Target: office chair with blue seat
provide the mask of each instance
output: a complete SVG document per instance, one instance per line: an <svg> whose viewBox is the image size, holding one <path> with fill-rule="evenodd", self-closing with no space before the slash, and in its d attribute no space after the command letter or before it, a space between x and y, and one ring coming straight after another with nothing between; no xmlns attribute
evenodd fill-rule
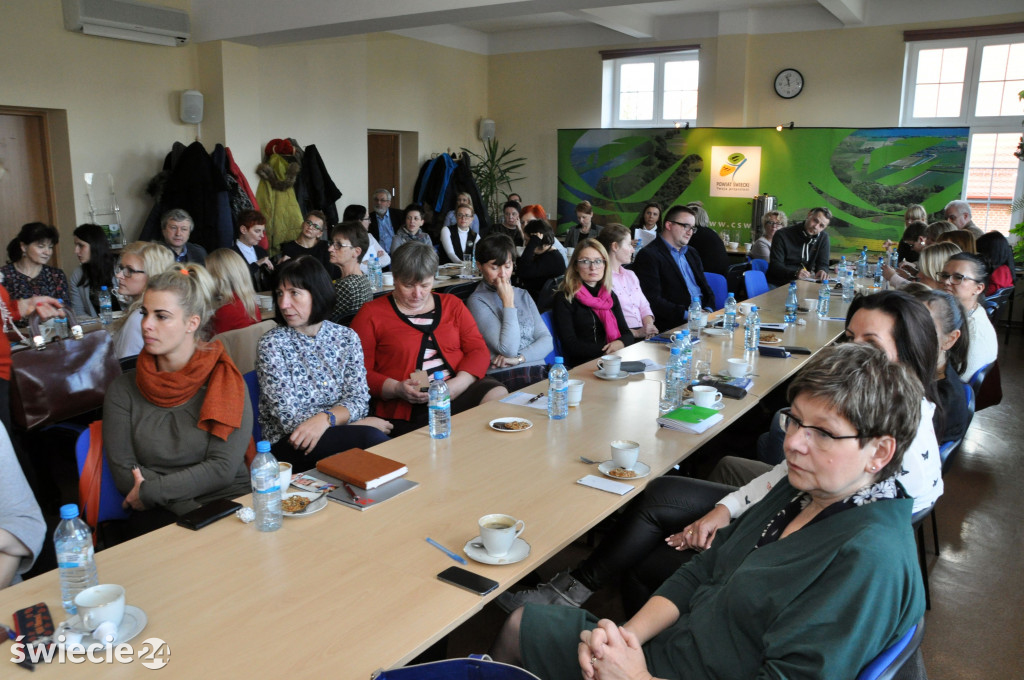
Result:
<svg viewBox="0 0 1024 680"><path fill-rule="evenodd" d="M102 421L98 421L89 427L84 429L76 440L75 453L79 476L79 502L82 517L96 529L102 521L126 519L131 512L123 508L124 496L118 491L111 472L106 463L105 454L101 455L99 463L99 488L97 496L95 486L89 486L90 480L92 485L97 483L95 473L90 479L86 479L84 471L90 448L93 431L101 431ZM98 503L95 509L89 507L90 498L98 498Z"/></svg>
<svg viewBox="0 0 1024 680"><path fill-rule="evenodd" d="M890 647L884 650L856 676L856 680L893 680L906 663L919 649L923 638L924 630L924 616L923 618Z"/></svg>
<svg viewBox="0 0 1024 680"><path fill-rule="evenodd" d="M564 356L559 339L554 329L553 325L552 310L541 313L541 317L548 329L552 337L553 343L553 349L545 358L545 363L549 365L553 364L556 356Z"/></svg>
<svg viewBox="0 0 1024 680"><path fill-rule="evenodd" d="M744 278L746 289L748 299L753 298L762 294L770 291L771 289L767 282L766 277L764 272L758 271L754 269L744 272Z"/></svg>
<svg viewBox="0 0 1024 680"><path fill-rule="evenodd" d="M714 294L714 309L717 310L724 308L725 302L728 295L728 287L726 277L712 272L706 272L705 275L706 280Z"/></svg>
<svg viewBox="0 0 1024 680"><path fill-rule="evenodd" d="M752 269L758 271L766 273L768 269L769 263L767 260L757 259L752 259L748 257L748 260Z"/></svg>

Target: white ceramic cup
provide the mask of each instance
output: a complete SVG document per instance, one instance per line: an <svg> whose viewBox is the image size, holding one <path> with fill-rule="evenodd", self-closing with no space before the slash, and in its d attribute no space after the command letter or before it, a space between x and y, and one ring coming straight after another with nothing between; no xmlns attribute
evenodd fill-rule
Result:
<svg viewBox="0 0 1024 680"><path fill-rule="evenodd" d="M698 406L709 408L722 400L722 394L713 387L704 385L696 385L692 387L694 403Z"/></svg>
<svg viewBox="0 0 1024 680"><path fill-rule="evenodd" d="M749 251L752 247L753 244L748 242L748 243L743 244L745 245L745 249Z"/></svg>
<svg viewBox="0 0 1024 680"><path fill-rule="evenodd" d="M482 517L478 520L479 532L487 554L493 557L503 557L508 553L514 542L525 529L525 522L505 514L490 514Z"/></svg>
<svg viewBox="0 0 1024 680"><path fill-rule="evenodd" d="M738 249L739 245L739 242L731 241L729 243L729 247L734 250Z"/></svg>
<svg viewBox="0 0 1024 680"><path fill-rule="evenodd" d="M749 363L743 359L739 358L730 358L727 362L727 371L730 376L741 378L747 376L750 371L751 367Z"/></svg>
<svg viewBox="0 0 1024 680"><path fill-rule="evenodd" d="M610 445L612 459L616 467L622 468L628 470L632 470L638 460L639 450L639 445L637 442L628 440L613 440Z"/></svg>
<svg viewBox="0 0 1024 680"><path fill-rule="evenodd" d="M102 584L85 589L79 593L73 598L84 629L91 632L108 622L113 626L115 633L123 618L125 607L125 590L122 586L114 584Z"/></svg>
<svg viewBox="0 0 1024 680"><path fill-rule="evenodd" d="M568 386L568 405L571 407L575 407L579 405L581 401L584 382L583 380L571 379Z"/></svg>
<svg viewBox="0 0 1024 680"><path fill-rule="evenodd" d="M753 303L747 301L739 303L738 308L741 314L746 315L750 313Z"/></svg>
<svg viewBox="0 0 1024 680"><path fill-rule="evenodd" d="M802 302L804 307L810 311L816 310L817 306L817 298L806 298L802 300Z"/></svg>
<svg viewBox="0 0 1024 680"><path fill-rule="evenodd" d="M284 462L279 462L279 485L282 497L283 499L291 494L290 489L290 485L293 471L292 464Z"/></svg>
<svg viewBox="0 0 1024 680"><path fill-rule="evenodd" d="M599 372L606 377L617 377L621 371L621 357L614 355L603 355L598 363Z"/></svg>
<svg viewBox="0 0 1024 680"><path fill-rule="evenodd" d="M388 286L393 286L394 282L393 272L384 272L382 275L382 281L383 285Z"/></svg>

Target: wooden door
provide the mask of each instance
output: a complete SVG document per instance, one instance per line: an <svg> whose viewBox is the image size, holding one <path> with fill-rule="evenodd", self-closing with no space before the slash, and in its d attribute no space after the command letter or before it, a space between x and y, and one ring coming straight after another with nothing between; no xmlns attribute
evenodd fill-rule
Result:
<svg viewBox="0 0 1024 680"><path fill-rule="evenodd" d="M43 114L38 112L0 111L0 245L4 248L17 234L23 224L36 221L54 224L54 206L52 200L52 181L47 140L46 122ZM60 260L56 252L51 262L58 267ZM7 261L5 254L1 261Z"/></svg>
<svg viewBox="0 0 1024 680"><path fill-rule="evenodd" d="M369 210L373 211L372 198L372 192L380 188L387 189L393 193L392 207L397 208L404 204L401 194L400 177L400 133L380 132L368 132L368 190L371 194L367 197Z"/></svg>

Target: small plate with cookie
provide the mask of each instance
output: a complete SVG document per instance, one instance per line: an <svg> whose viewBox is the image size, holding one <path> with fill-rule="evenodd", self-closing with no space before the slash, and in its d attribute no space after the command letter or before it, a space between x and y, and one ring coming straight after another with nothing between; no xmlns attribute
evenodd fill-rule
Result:
<svg viewBox="0 0 1024 680"><path fill-rule="evenodd" d="M296 491L286 493L282 500L282 515L288 517L304 517L318 512L327 506L327 500L326 493Z"/></svg>
<svg viewBox="0 0 1024 680"><path fill-rule="evenodd" d="M777 335L773 333L761 333L760 335L759 344L764 344L769 345L782 343L782 338Z"/></svg>
<svg viewBox="0 0 1024 680"><path fill-rule="evenodd" d="M520 432L528 430L533 427L532 422L524 418L510 417L505 417L492 420L489 423L489 427L494 430L501 432Z"/></svg>
<svg viewBox="0 0 1024 680"><path fill-rule="evenodd" d="M629 469L618 467L613 460L608 460L601 463L598 468L600 472L606 476L622 481L628 481L645 477L649 475L651 471L651 467L642 462L638 461Z"/></svg>

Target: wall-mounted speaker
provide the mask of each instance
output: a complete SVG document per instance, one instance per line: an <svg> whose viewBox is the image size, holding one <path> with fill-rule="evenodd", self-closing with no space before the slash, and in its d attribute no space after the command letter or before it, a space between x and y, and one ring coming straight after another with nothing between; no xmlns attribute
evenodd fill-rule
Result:
<svg viewBox="0 0 1024 680"><path fill-rule="evenodd" d="M197 124L202 122L203 118L203 97L202 93L196 90L186 90L181 93L180 108L180 118L183 123Z"/></svg>
<svg viewBox="0 0 1024 680"><path fill-rule="evenodd" d="M478 135L481 140L487 141L495 138L495 121L491 119L485 118L480 120L479 127L479 131Z"/></svg>

